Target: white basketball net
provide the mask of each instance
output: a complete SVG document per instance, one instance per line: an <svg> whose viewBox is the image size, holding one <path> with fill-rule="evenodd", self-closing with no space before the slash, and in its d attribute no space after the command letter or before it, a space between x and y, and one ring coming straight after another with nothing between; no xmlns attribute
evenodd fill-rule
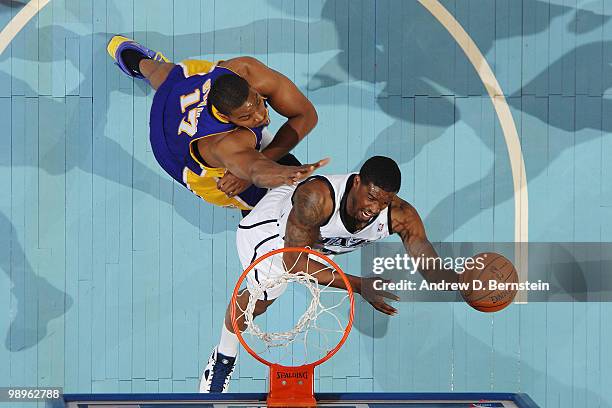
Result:
<svg viewBox="0 0 612 408"><path fill-rule="evenodd" d="M273 349L286 348L297 342L303 342L305 355L303 364L313 357L317 359L326 354L334 348L345 332L348 322L348 307L341 307L349 297L347 290L334 288L332 285L342 279L338 273L334 273L334 280L326 285L318 285L317 275L324 271L336 271L334 267L326 264L323 259L305 252L300 252L298 258L294 264L288 267L283 260L282 264L286 272L281 275L248 287L250 294L246 308L237 310L236 316L244 315L246 325L246 329L242 334L246 342L247 334L258 340L261 346L258 350L248 343L261 357ZM277 331L267 331L263 329L255 322L254 313L257 301L263 298L264 292L282 284L297 284L305 287L310 296L305 312L297 318L294 327L287 330ZM294 271L299 259L308 256L306 271ZM314 263L310 262L314 258L327 266L316 270L309 270ZM316 357L308 353L313 347L318 350ZM316 332L319 336L313 341L311 332ZM282 252L274 257L278 257L278 261L282 261ZM319 320L325 320L325 324L320 324ZM286 295L285 292L279 299ZM264 315L257 319L262 319Z"/></svg>

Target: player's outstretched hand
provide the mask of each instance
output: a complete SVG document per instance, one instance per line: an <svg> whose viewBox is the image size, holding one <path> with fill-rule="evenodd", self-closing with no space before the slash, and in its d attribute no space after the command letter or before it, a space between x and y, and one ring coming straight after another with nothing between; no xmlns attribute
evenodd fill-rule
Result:
<svg viewBox="0 0 612 408"><path fill-rule="evenodd" d="M228 170L223 177L217 181L217 188L224 193L229 197L232 197L241 193L247 189L252 183L249 181L239 178L233 174Z"/></svg>
<svg viewBox="0 0 612 408"><path fill-rule="evenodd" d="M379 281L386 282L390 281L377 277L366 277L361 279L361 283L360 292L361 296L373 306L377 310L388 315L394 315L398 313L397 309L388 304L386 300L398 301L399 297L389 292L382 290L375 289L375 282Z"/></svg>
<svg viewBox="0 0 612 408"><path fill-rule="evenodd" d="M283 175L285 179L285 184L294 185L308 177L315 171L320 168L326 165L331 161L328 157L317 162L300 166L285 166L286 169Z"/></svg>

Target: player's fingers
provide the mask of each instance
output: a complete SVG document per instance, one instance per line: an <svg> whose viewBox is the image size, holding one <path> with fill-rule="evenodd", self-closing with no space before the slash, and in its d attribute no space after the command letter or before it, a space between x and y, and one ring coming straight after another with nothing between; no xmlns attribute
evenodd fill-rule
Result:
<svg viewBox="0 0 612 408"><path fill-rule="evenodd" d="M309 174L313 172L316 168L315 166L311 164L306 164L308 165L303 165L297 168L296 172L300 175L303 174Z"/></svg>
<svg viewBox="0 0 612 408"><path fill-rule="evenodd" d="M298 167L297 170L300 174L301 172L303 177L304 174L309 174L316 170L317 169L326 165L330 162L330 158L325 158L314 163L308 164L303 165Z"/></svg>
<svg viewBox="0 0 612 408"><path fill-rule="evenodd" d="M290 183L294 185L311 175L314 170L315 169L310 169L312 170L298 170L292 173L289 177Z"/></svg>
<svg viewBox="0 0 612 408"><path fill-rule="evenodd" d="M223 180L218 183L218 188L223 191L226 192L227 192L229 187L230 187L231 183L228 181Z"/></svg>
<svg viewBox="0 0 612 408"><path fill-rule="evenodd" d="M305 165L298 167L294 174L294 178L299 181L304 179L310 176L318 167L312 164L307 164L309 165Z"/></svg>
<svg viewBox="0 0 612 408"><path fill-rule="evenodd" d="M309 174L313 172L317 169L326 165L330 162L330 158L327 158L320 160L317 162L300 166L300 172Z"/></svg>
<svg viewBox="0 0 612 408"><path fill-rule="evenodd" d="M217 188L222 191L224 192L228 192L231 187L236 184L236 178L230 175L226 174L221 178L217 181Z"/></svg>
<svg viewBox="0 0 612 408"><path fill-rule="evenodd" d="M396 295L392 293L385 291L377 291L376 293L380 296L391 300L398 301L400 300L399 296Z"/></svg>
<svg viewBox="0 0 612 408"><path fill-rule="evenodd" d="M245 190L250 186L250 182L238 178L233 175L229 180L225 182L223 186L224 190L220 190L231 196L234 196L241 193Z"/></svg>
<svg viewBox="0 0 612 408"><path fill-rule="evenodd" d="M397 313L397 309L396 309L389 305L383 302L377 302L373 304L375 308L379 311L388 315L394 315Z"/></svg>
<svg viewBox="0 0 612 408"><path fill-rule="evenodd" d="M227 184L227 188L230 192L234 192L238 190L240 188L240 184L241 184L239 180L234 179L228 183Z"/></svg>
<svg viewBox="0 0 612 408"><path fill-rule="evenodd" d="M393 315L398 313L397 309L388 304L384 302L383 303L383 307L387 313Z"/></svg>
<svg viewBox="0 0 612 408"><path fill-rule="evenodd" d="M322 159L317 162L310 165L316 168L314 169L322 167L326 165L330 162L330 158L326 158Z"/></svg>
<svg viewBox="0 0 612 408"><path fill-rule="evenodd" d="M221 183L223 184L218 184L217 187L218 189L227 195L231 197L233 190L229 183Z"/></svg>
<svg viewBox="0 0 612 408"><path fill-rule="evenodd" d="M310 176L317 168L315 165L309 164L308 165L304 165L297 167L294 171L289 174L288 179L288 184L294 185Z"/></svg>
<svg viewBox="0 0 612 408"><path fill-rule="evenodd" d="M223 189L219 189L223 192L229 197L233 197L235 195L239 193L238 189L235 185L227 184L225 184Z"/></svg>

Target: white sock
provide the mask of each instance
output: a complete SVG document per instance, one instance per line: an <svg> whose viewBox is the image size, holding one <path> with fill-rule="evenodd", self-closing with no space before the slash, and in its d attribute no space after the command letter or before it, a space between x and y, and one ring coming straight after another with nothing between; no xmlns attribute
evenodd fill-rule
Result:
<svg viewBox="0 0 612 408"><path fill-rule="evenodd" d="M217 351L222 354L229 357L236 357L238 353L240 343L238 337L233 333L228 330L224 322L222 329L220 341L218 346Z"/></svg>

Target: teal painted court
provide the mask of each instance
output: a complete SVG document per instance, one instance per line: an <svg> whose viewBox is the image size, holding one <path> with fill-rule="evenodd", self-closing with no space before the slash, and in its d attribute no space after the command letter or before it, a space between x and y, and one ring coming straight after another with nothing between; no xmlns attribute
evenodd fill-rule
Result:
<svg viewBox="0 0 612 408"><path fill-rule="evenodd" d="M476 70L448 31L417 0L51 0L16 36L0 57L0 270L0 386L62 386L67 393L146 393L196 392L201 371L218 338L226 305L241 270L234 244L240 211L209 206L163 173L149 147L148 126L153 90L123 75L106 54L106 43L115 32L127 35L177 61L188 58L217 60L250 54L292 79L316 106L320 123L293 152L303 163L330 156L333 160L321 173L336 174L357 171L365 159L376 154L391 156L400 164L403 176L400 196L412 203L423 217L431 242L512 242L515 235L515 195L507 146L494 106ZM612 1L600 0L442 0L442 4L464 28L485 57L506 97L521 142L529 193L529 242L612 242ZM479 313L462 303L398 303L399 316L388 318L357 298L355 326L345 347L317 372L316 389L323 392L525 392L543 407L612 407L612 304L594 302L514 304L496 314ZM265 392L266 369L243 351L231 385L232 392ZM0 0L0 27L5 27L28 1ZM359 253L335 258L347 273L362 273ZM293 318L290 306L283 314L265 317L270 321ZM284 122L273 114L272 131Z"/></svg>

